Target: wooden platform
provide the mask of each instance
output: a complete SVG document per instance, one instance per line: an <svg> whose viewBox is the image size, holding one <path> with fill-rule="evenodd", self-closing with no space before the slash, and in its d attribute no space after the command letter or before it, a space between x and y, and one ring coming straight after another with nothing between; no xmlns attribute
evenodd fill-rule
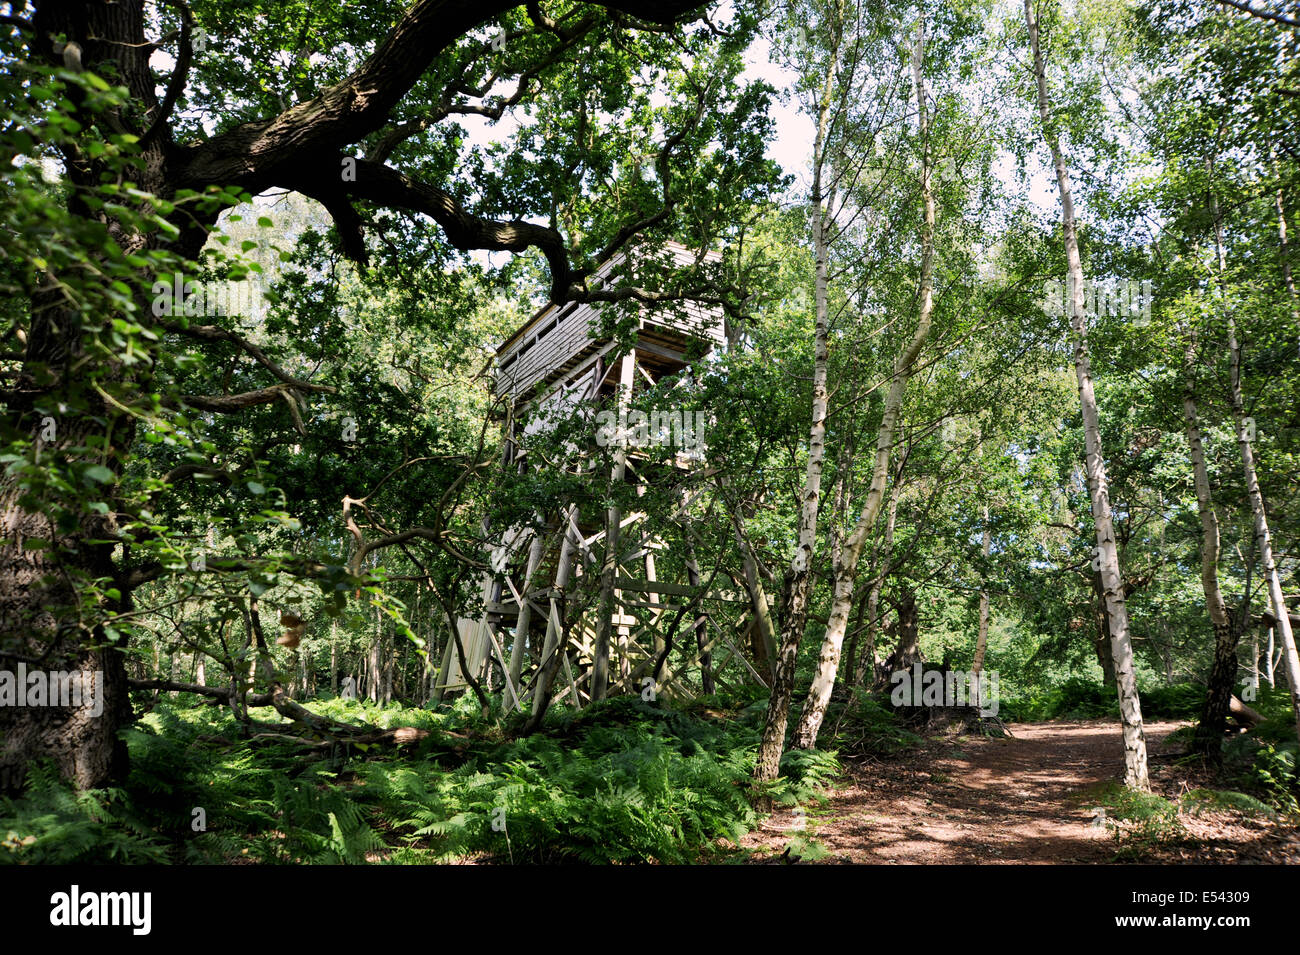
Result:
<svg viewBox="0 0 1300 955"><path fill-rule="evenodd" d="M613 349L615 342L598 336L606 310L614 312L618 307L607 303L569 303L563 306L547 305L497 348L496 393L518 403L544 392L558 382L570 382L590 365L592 359ZM682 301L651 308L640 306L637 335L638 359L644 367L666 373L683 368L691 360L726 341L721 313L692 301ZM627 257L619 253L594 274L591 284L599 286L616 279ZM673 264L685 268L695 262L695 253L680 244L669 243ZM716 260L717 252L707 257Z"/></svg>

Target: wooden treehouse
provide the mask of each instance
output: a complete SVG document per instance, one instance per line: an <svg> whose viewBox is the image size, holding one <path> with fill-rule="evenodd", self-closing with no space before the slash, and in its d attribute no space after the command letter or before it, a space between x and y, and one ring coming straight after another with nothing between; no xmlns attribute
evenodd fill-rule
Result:
<svg viewBox="0 0 1300 955"><path fill-rule="evenodd" d="M538 525L505 529L489 557L493 571L481 577L483 613L478 619L460 618L458 629L465 665L452 639L443 656L435 695L466 688L465 669L490 685L501 678L507 707L521 711L537 707L543 698L581 706L595 698L630 693L691 697L744 679L765 682L740 649L750 607L743 591L705 586L692 546L678 544L678 553L651 530L645 513L610 507L593 514L557 504L552 515L538 515ZM542 430L537 409L588 415L597 407L625 409L635 392L683 371L698 357L727 346L722 312L689 301L663 307L641 306L637 314L635 344L621 353L619 341L601 334L604 304L574 303L543 308L497 348L495 389L506 405L502 466L523 470L553 466L529 453L530 438ZM653 477L640 463L636 446L616 442L610 481L631 484L639 497ZM673 452L676 469L699 468L704 455L698 449ZM601 266L592 280L596 287L611 279L626 259L620 254ZM669 243L665 250L677 268L693 264L694 252ZM567 600L586 583L588 594L600 594L575 611ZM677 426L690 433L675 412L660 422L661 436ZM673 517L688 515L694 502L685 497ZM665 631L676 633L671 654L665 648ZM732 586L735 578L714 576ZM579 468L587 456L578 448Z"/></svg>

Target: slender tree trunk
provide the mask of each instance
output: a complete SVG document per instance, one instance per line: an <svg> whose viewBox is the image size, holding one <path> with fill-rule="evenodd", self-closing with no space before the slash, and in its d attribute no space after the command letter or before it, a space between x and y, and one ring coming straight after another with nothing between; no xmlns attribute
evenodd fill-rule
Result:
<svg viewBox="0 0 1300 955"><path fill-rule="evenodd" d="M979 600L977 642L971 669L975 675L982 673L986 654L990 619L990 598L986 585L981 591ZM989 523L990 510L986 505L983 509L984 528L981 547L982 555L987 559L991 552L991 527ZM981 683L976 682L977 690ZM983 703L978 698L976 703Z"/></svg>
<svg viewBox="0 0 1300 955"><path fill-rule="evenodd" d="M867 626L864 657L860 669L859 683L866 682L868 686L874 688L880 663L877 638L880 630L880 600L883 584L883 578L874 580L867 596ZM870 681L867 681L867 668L870 667Z"/></svg>
<svg viewBox="0 0 1300 955"><path fill-rule="evenodd" d="M734 536L742 557L745 586L753 619L751 627L751 644L756 659L770 678L774 676L776 651L776 628L772 618L770 601L764 587L758 562L740 524L740 517L733 509L731 515Z"/></svg>
<svg viewBox="0 0 1300 955"><path fill-rule="evenodd" d="M853 625L849 632L845 650L845 663L851 682L851 686L857 686L861 683L860 670L858 666L858 650L860 639L864 629L864 622L870 590L858 593Z"/></svg>
<svg viewBox="0 0 1300 955"><path fill-rule="evenodd" d="M882 551L884 557L879 569L874 573L867 600L866 658L856 679L861 684L865 679L865 666L869 663L871 670L871 679L867 685L874 688L876 684L879 665L879 657L876 638L880 627L879 601L884 582L889 573L892 562L892 548L897 516L901 471L895 475L891 488Z"/></svg>
<svg viewBox="0 0 1300 955"><path fill-rule="evenodd" d="M1089 579L1095 598L1093 606L1095 621L1096 636L1094 642L1094 647L1103 677L1103 686L1115 689L1117 685L1110 620L1101 573L1097 570L1092 570Z"/></svg>
<svg viewBox="0 0 1300 955"><path fill-rule="evenodd" d="M930 149L926 83L924 79L925 23L923 15L918 21L912 56L912 71L918 106L918 129L922 145L921 180L924 216L921 234L921 266L918 325L908 348L896 361L891 385L878 433L874 471L865 506L850 536L833 562L834 582L832 605L812 684L793 737L792 747L805 749L814 747L829 703L838 669L841 649L852 607L859 559L864 544L876 521L889 477L892 448L907 382L929 332L933 310L934 239L935 207L931 185L932 154Z"/></svg>
<svg viewBox="0 0 1300 955"><path fill-rule="evenodd" d="M705 651L708 646L708 622L702 612L697 612L694 626L701 676L701 687L704 694L712 694L716 692L716 688L713 675L711 654ZM700 587L701 577L693 546L688 543L686 565L689 585L694 588Z"/></svg>
<svg viewBox="0 0 1300 955"><path fill-rule="evenodd" d="M337 698L339 693L339 684L336 641L337 637L337 620L331 620L330 653L331 692L333 697Z"/></svg>
<svg viewBox="0 0 1300 955"><path fill-rule="evenodd" d="M1062 208L1062 225L1068 265L1070 316L1075 336L1074 359L1087 447L1087 471L1097 542L1095 566L1100 571L1109 622L1125 752L1125 783L1132 789L1149 790L1147 755L1117 543L1115 539L1103 450L1101 444L1099 414L1090 368L1086 314L1083 301L1083 274L1067 167L1062 154L1048 96L1046 72L1039 42L1038 23L1033 13L1032 0L1025 0L1025 17L1031 43L1041 129L1052 156Z"/></svg>
<svg viewBox="0 0 1300 955"><path fill-rule="evenodd" d="M754 773L755 782L765 784L778 778L793 693L798 649L806 624L814 581L812 565L815 550L825 453L829 320L827 294L828 272L828 209L822 181L828 164L827 141L839 55L838 34L833 33L833 43L821 89L813 154L813 182L810 200L815 257L815 331L812 406L807 467L798 527L798 541L790 570L788 598L763 732Z"/></svg>
<svg viewBox="0 0 1300 955"><path fill-rule="evenodd" d="M382 640L382 622L378 608L376 608L376 631L370 647L367 668L368 673L367 684L367 694L370 701L376 704L380 702L382 692L381 649L380 645ZM452 626L456 625L453 619Z"/></svg>
<svg viewBox="0 0 1300 955"><path fill-rule="evenodd" d="M1233 317L1228 315L1228 340L1231 362L1231 392L1239 446L1249 501L1254 519L1255 540L1276 621L1275 628L1281 639L1281 656L1290 689L1299 739L1300 735L1300 662L1279 573L1275 561L1265 505L1258 479L1251 440L1245 414L1240 379L1241 353ZM1270 681L1273 669L1272 655L1273 647L1270 639Z"/></svg>
<svg viewBox="0 0 1300 955"><path fill-rule="evenodd" d="M382 648L383 658L383 702L385 706L392 702L394 690L394 672L396 664L396 655L394 643L395 633L392 629L384 631Z"/></svg>
<svg viewBox="0 0 1300 955"><path fill-rule="evenodd" d="M1282 189L1278 188L1275 193L1275 206L1277 214L1279 241L1279 258L1284 280L1288 293L1292 318L1294 323L1300 327L1300 295L1297 291L1291 264L1291 253L1287 218L1285 213L1284 194ZM1276 174L1276 162L1273 166Z"/></svg>
<svg viewBox="0 0 1300 955"><path fill-rule="evenodd" d="M1241 382L1241 350L1236 331L1235 319L1230 308L1226 314L1230 367L1230 395L1248 497L1254 520L1255 548L1261 562L1276 622L1275 627L1281 639L1281 651L1292 699L1298 738L1300 738L1300 663L1279 573L1275 562L1265 504L1258 479L1252 442L1255 437L1247 421ZM1214 218L1217 266L1221 279L1226 273L1226 252L1223 237L1223 223L1216 195L1211 194L1211 201ZM1270 640L1270 677L1272 673L1272 646Z"/></svg>
<svg viewBox="0 0 1300 955"><path fill-rule="evenodd" d="M275 682L275 672L274 665L264 633L260 618L259 600L250 597L248 615L248 621L249 631L256 650L254 663L250 675L258 676L264 686L269 687Z"/></svg>
<svg viewBox="0 0 1300 955"><path fill-rule="evenodd" d="M1185 348L1183 410L1201 526L1201 580L1214 637L1214 655L1210 673L1206 700L1193 742L1195 750L1217 757L1225 728L1237 671L1237 631L1232 625L1218 580L1220 529L1214 506L1198 417L1195 374L1197 353L1196 331L1194 326L1189 329Z"/></svg>
<svg viewBox="0 0 1300 955"><path fill-rule="evenodd" d="M1252 669L1253 687L1258 688L1261 683L1262 672L1260 666L1259 632L1258 628L1252 628Z"/></svg>

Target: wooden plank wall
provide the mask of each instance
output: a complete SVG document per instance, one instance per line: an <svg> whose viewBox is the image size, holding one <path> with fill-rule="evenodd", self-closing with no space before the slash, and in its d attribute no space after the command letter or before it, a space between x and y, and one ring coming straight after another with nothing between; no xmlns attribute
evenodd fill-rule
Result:
<svg viewBox="0 0 1300 955"><path fill-rule="evenodd" d="M552 305L533 318L519 335L497 357L497 394L516 396L525 394L574 367L584 355L600 346L590 333L601 324L603 303L569 303L559 309ZM723 342L725 336L721 310L690 301L642 310L641 324L648 329L663 329L683 337ZM676 243L669 245L676 265L687 266L693 263L693 253ZM599 269L595 278L604 281L623 260L621 253Z"/></svg>

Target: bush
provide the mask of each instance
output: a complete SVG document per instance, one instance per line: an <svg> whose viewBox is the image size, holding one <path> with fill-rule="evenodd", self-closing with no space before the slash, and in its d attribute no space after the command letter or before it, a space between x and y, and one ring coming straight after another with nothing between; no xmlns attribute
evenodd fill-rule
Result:
<svg viewBox="0 0 1300 955"><path fill-rule="evenodd" d="M1090 804L1104 809L1106 826L1119 846L1120 856L1140 857L1145 850L1155 845L1181 839L1186 831L1179 817L1179 805L1153 793L1129 789L1121 783L1113 781L1094 788L1089 794L1094 801Z"/></svg>
<svg viewBox="0 0 1300 955"><path fill-rule="evenodd" d="M902 725L894 708L886 703L884 698L870 693L860 687L855 687L849 700L835 715L834 722L828 712L827 727L839 725L838 741L841 751L862 755L892 756L917 747L923 742L922 737Z"/></svg>
<svg viewBox="0 0 1300 955"><path fill-rule="evenodd" d="M1198 684L1182 683L1170 685L1166 684L1139 690L1142 711L1144 719L1200 719L1205 704L1206 688Z"/></svg>
<svg viewBox="0 0 1300 955"><path fill-rule="evenodd" d="M1300 777L1296 772L1297 750L1296 730L1289 692L1284 686L1274 687L1260 686L1258 698L1250 704L1266 718L1249 733L1232 737L1224 745L1224 769L1237 785L1258 796L1276 810L1287 813L1300 812Z"/></svg>
<svg viewBox="0 0 1300 955"><path fill-rule="evenodd" d="M1035 722L1059 719L1092 719L1114 715L1118 718L1118 703L1115 691L1100 684L1078 677L1072 677L1055 686L1027 696L1005 698L1000 702L999 715L1004 720Z"/></svg>
<svg viewBox="0 0 1300 955"><path fill-rule="evenodd" d="M0 798L0 863L58 865L159 863L167 860L167 847L132 810L127 794L119 789L76 791L71 785L60 780L53 765L36 765L29 769L27 787L22 798Z"/></svg>
<svg viewBox="0 0 1300 955"><path fill-rule="evenodd" d="M1002 700L999 715L1003 720L1033 722L1061 719L1078 720L1120 717L1116 688L1079 677L1072 677L1048 689ZM1139 687L1143 719L1198 719L1204 703L1205 688L1192 683Z"/></svg>
<svg viewBox="0 0 1300 955"><path fill-rule="evenodd" d="M76 794L48 770L37 769L23 798L0 802L0 862L253 862L291 864L435 861L473 854L520 861L689 862L713 851L717 839L737 840L758 819L750 801L750 778L760 734L761 710L687 712L623 696L576 712L559 709L548 718L544 734L504 740L499 724L474 715L466 732L451 714L338 700L310 704L336 719L390 726L415 724L431 733L417 749L323 748L320 758L304 757L301 745L261 731L244 740L228 711L207 707L182 708L166 700L124 733L131 755L131 775L122 789ZM834 754L810 751L787 754L774 793L786 803L811 799L840 769ZM207 828L192 828L200 808Z"/></svg>
<svg viewBox="0 0 1300 955"><path fill-rule="evenodd" d="M1201 788L1189 791L1179 800L1183 811L1195 815L1207 810L1230 811L1246 815L1258 815L1272 818L1277 815L1269 805L1245 793Z"/></svg>

